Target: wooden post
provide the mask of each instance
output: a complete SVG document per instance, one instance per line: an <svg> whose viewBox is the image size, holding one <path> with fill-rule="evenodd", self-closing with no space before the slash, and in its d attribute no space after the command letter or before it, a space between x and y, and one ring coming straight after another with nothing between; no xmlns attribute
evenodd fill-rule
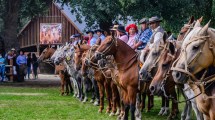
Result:
<svg viewBox="0 0 215 120"><path fill-rule="evenodd" d="M12 65L12 67L10 67L10 81L14 81L13 76L13 59L10 59L10 65Z"/></svg>

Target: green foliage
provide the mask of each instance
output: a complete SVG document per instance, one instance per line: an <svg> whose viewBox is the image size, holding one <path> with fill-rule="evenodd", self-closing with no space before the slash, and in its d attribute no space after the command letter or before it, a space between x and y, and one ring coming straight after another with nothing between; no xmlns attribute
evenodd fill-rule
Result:
<svg viewBox="0 0 215 120"><path fill-rule="evenodd" d="M61 1L64 3L68 3L72 6L72 10L71 12L77 15L77 19L81 22L81 16L85 16L85 20L87 23L88 27L96 27L99 25L101 28L101 23L105 23L110 22L121 20L127 21L127 16L131 16L131 17L134 21L139 20L144 17L150 17L156 15L162 17L164 22L162 23L165 28L174 32L178 32L182 25L188 20L190 16L195 16L196 19L202 16L204 16L204 21L206 22L210 19L215 19L214 17L215 13L214 0L65 0ZM214 24L213 21L212 24Z"/></svg>

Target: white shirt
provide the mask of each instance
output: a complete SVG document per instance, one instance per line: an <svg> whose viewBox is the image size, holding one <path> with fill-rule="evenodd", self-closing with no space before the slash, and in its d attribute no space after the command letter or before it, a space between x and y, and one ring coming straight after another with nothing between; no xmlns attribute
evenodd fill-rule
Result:
<svg viewBox="0 0 215 120"><path fill-rule="evenodd" d="M153 30L153 35L151 35L155 37L154 38L154 43L150 43L149 41L149 48L152 49L150 48L154 45L160 46L158 45L163 44L163 33L159 32L155 32L161 27L159 25L157 28ZM154 34L155 34L156 35L154 35Z"/></svg>

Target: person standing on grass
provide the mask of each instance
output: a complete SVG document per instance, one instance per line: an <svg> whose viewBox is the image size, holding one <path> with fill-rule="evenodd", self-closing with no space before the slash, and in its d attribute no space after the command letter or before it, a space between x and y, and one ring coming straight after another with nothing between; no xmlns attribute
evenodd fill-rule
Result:
<svg viewBox="0 0 215 120"><path fill-rule="evenodd" d="M18 82L23 82L24 80L24 76L26 75L27 71L26 67L27 69L26 64L27 66L27 59L25 55L24 56L24 51L22 50L20 50L20 53L16 60L16 62L18 66L18 71L17 69L18 73Z"/></svg>
<svg viewBox="0 0 215 120"><path fill-rule="evenodd" d="M27 56L27 71L28 79L30 79L31 68L32 62L31 53L28 53Z"/></svg>
<svg viewBox="0 0 215 120"><path fill-rule="evenodd" d="M0 70L1 82L5 81L4 80L5 72L5 58L3 58L3 57L0 53Z"/></svg>
<svg viewBox="0 0 215 120"><path fill-rule="evenodd" d="M37 68L38 70L38 65L37 58L34 52L32 55L32 63L34 76L34 79L37 79L38 77Z"/></svg>

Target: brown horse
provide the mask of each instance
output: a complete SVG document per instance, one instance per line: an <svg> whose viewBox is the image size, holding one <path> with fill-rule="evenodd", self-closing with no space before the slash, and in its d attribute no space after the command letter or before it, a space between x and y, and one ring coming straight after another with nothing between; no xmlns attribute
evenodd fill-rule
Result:
<svg viewBox="0 0 215 120"><path fill-rule="evenodd" d="M54 53L56 50L53 48L48 46L48 47L44 49L40 56L39 55L38 61L41 61L51 58L51 57Z"/></svg>
<svg viewBox="0 0 215 120"><path fill-rule="evenodd" d="M153 95L154 94L165 94L163 95L169 99L172 99L172 111L168 119L175 119L175 118L179 112L177 100L177 95L175 89L175 83L171 75L170 74L170 68L172 64L176 57L177 53L179 53L180 52L175 52L175 47L173 43L171 42L167 42L167 49L163 49L165 50L163 51L158 62L158 69L155 76L154 77L151 83L149 88ZM172 97L169 97L170 96Z"/></svg>
<svg viewBox="0 0 215 120"><path fill-rule="evenodd" d="M109 55L113 55L115 61L117 65L118 73L118 78L120 79L116 79L119 86L121 90L122 99L125 106L125 113L123 117L125 118L122 118L128 120L128 113L130 108L131 114L131 119L134 120L135 118L135 116L134 111L135 113L136 98L138 90L138 79L139 75L138 73L139 69L138 67L139 63L137 59L138 55L135 51L124 42L111 36L108 36L101 44L98 48L96 52L95 57L97 60L100 59L105 56Z"/></svg>
<svg viewBox="0 0 215 120"><path fill-rule="evenodd" d="M70 88L70 93L72 93L72 88L70 78L67 72L68 71L64 71L65 67L61 65L55 65L56 73L57 74L59 74L59 76L61 79L61 95L65 95L64 94L68 95L69 94L69 90ZM41 62L46 60L52 57L52 56L55 52L56 50L54 48L47 46L49 47L45 48L41 54L38 59L38 62ZM66 91L65 93L64 86L66 86Z"/></svg>
<svg viewBox="0 0 215 120"><path fill-rule="evenodd" d="M214 120L215 118L215 102L214 97L209 97L214 95L215 93L215 89L213 81L214 81L214 77L209 77L210 79L205 78L209 72L211 66L215 67L214 56L215 51L214 47L215 43L214 40L215 38L214 29L208 28L209 27L209 23L202 27L194 27L193 29L188 35L185 39L186 41L182 46L182 51L180 57L177 62L175 66L173 66L172 70L173 70L172 74L174 78L175 81L179 83L186 83L188 82L191 87L196 95L196 99L199 110L204 114L205 119L210 120Z"/></svg>
<svg viewBox="0 0 215 120"><path fill-rule="evenodd" d="M95 65L94 67L92 67L92 68L94 72L94 78L97 82L99 90L100 104L99 112L101 113L104 108L104 92L105 90L108 102L108 106L106 112L109 113L111 109L111 103L110 92L111 94L110 85L110 80L107 80L101 71L97 69ZM75 53L74 58L76 69L80 69L80 65L82 69L81 70L83 76L86 77L87 77L87 71L89 68L89 66L86 66L85 61L86 58L89 57L90 57L91 53L98 47L94 46L91 47L85 44L81 45L78 44L78 45L74 47L75 49ZM109 79L111 79L110 77Z"/></svg>
<svg viewBox="0 0 215 120"><path fill-rule="evenodd" d="M110 77L113 75L111 75L114 69L111 69L114 67L110 66L113 63L109 64L111 62L105 63L104 61L102 62L109 65L109 66L104 69L99 69L100 65L96 63L92 63L91 60L91 59L95 53L96 50L100 44L98 41L97 45L92 46L90 50L88 51L87 52L84 59L82 59L82 63L86 63L84 64L82 64L82 70L83 76L86 72L87 67L91 67L93 68L97 71L99 70L100 72L101 73L102 71L104 77L105 77L104 85L106 90L106 95L108 99L109 104L109 108L110 106L112 111L110 115L110 116L115 115L113 114L118 115L120 112L120 98L117 86L114 81L114 77ZM101 92L100 95L100 96L104 96ZM108 91L111 89L111 92ZM98 70L96 70L97 68ZM112 107L111 105L112 103Z"/></svg>

